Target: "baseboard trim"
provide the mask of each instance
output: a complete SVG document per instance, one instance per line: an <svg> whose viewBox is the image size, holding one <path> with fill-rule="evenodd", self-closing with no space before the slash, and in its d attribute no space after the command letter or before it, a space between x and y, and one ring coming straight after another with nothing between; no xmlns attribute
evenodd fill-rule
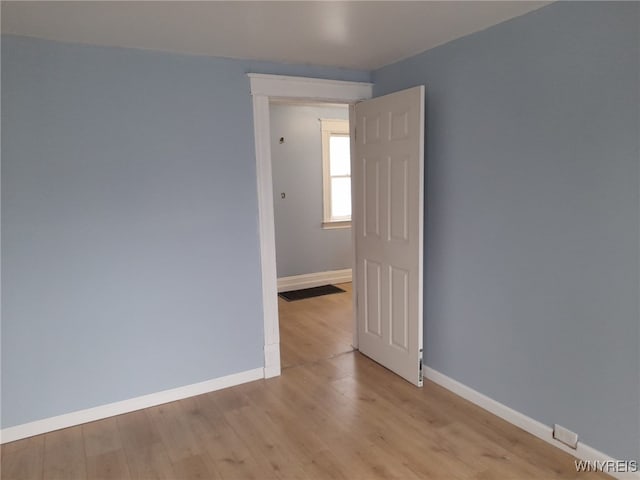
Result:
<svg viewBox="0 0 640 480"><path fill-rule="evenodd" d="M6 443L41 434L90 422L190 397L226 388L264 378L264 368L261 367L206 381L104 405L44 419L3 429L0 432L0 444Z"/></svg>
<svg viewBox="0 0 640 480"><path fill-rule="evenodd" d="M553 438L553 428L540 422L505 405L429 367L425 367L424 371L426 378L510 423L581 460L587 460L601 462L618 462L617 460L579 441L577 449L573 449L561 443ZM607 473L613 477L622 480L640 480L640 473L634 472L622 472L620 473Z"/></svg>
<svg viewBox="0 0 640 480"><path fill-rule="evenodd" d="M323 285L330 284L344 283L352 281L352 268L347 269L321 272L278 278L278 292L283 292L306 288L310 288Z"/></svg>

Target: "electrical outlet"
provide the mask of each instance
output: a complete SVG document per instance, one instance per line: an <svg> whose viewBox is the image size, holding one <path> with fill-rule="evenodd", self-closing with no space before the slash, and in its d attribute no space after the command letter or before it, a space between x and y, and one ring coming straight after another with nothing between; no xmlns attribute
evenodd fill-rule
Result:
<svg viewBox="0 0 640 480"><path fill-rule="evenodd" d="M553 431L553 438L561 442L574 449L578 448L577 447L578 439L578 434L567 429L555 423Z"/></svg>

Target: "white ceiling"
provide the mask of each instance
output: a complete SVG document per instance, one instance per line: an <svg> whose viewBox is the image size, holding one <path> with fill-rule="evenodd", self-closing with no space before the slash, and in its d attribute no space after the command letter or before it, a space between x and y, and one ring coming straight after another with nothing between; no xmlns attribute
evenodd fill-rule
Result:
<svg viewBox="0 0 640 480"><path fill-rule="evenodd" d="M96 1L42 2L2 1L2 33L30 36L66 42L151 49L201 55L335 66L369 70L383 66L546 5L546 1L450 1L446 2L366 1L353 2L331 1L278 2L212 1Z"/></svg>

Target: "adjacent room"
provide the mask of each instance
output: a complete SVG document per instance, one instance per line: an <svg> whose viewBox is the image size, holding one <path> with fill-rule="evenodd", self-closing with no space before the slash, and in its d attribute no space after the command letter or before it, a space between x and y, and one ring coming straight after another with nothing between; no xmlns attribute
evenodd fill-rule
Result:
<svg viewBox="0 0 640 480"><path fill-rule="evenodd" d="M271 155L277 275L278 279L281 364L283 368L326 358L352 351L353 331L354 327L351 288L353 258L351 220L350 139L348 104L304 103L279 99L269 103L269 122L271 133ZM337 295L337 297L325 298L324 295Z"/></svg>
<svg viewBox="0 0 640 480"><path fill-rule="evenodd" d="M2 1L1 8L1 261L0 443L2 479L326 479L640 479L640 2L499 1L215 2Z"/></svg>

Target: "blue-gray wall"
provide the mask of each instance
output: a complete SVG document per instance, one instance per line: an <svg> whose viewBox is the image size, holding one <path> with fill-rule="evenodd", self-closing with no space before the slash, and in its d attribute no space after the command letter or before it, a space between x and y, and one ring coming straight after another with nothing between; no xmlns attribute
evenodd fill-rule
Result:
<svg viewBox="0 0 640 480"><path fill-rule="evenodd" d="M285 105L271 105L270 110L271 145L273 177L277 270L280 277L351 268L351 228L322 229L323 212L322 155L320 118L348 119L348 107ZM283 144L278 143L281 136L285 139ZM281 199L282 191L287 195Z"/></svg>
<svg viewBox="0 0 640 480"><path fill-rule="evenodd" d="M18 37L2 36L2 428L193 383L263 366L263 328L257 224L257 200L252 108L247 71L367 81L370 75L363 72L169 54L129 49L69 45Z"/></svg>
<svg viewBox="0 0 640 480"><path fill-rule="evenodd" d="M422 83L427 87L426 151L425 346L426 364L513 408L549 425L559 423L579 433L583 442L623 460L640 457L640 295L639 74L639 3L560 2L373 72L376 96Z"/></svg>

